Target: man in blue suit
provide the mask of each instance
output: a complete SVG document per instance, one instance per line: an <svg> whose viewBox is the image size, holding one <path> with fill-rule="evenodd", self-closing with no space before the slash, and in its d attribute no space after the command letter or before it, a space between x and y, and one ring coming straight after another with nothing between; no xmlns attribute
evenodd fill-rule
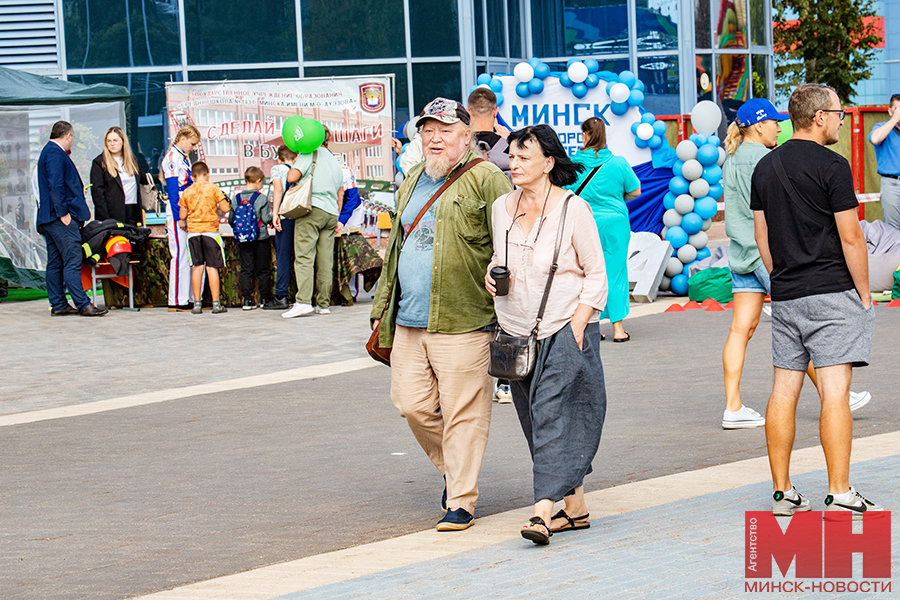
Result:
<svg viewBox="0 0 900 600"><path fill-rule="evenodd" d="M38 231L44 236L47 247L46 281L52 316L64 316L74 314L85 316L103 316L109 310L96 308L89 300L83 289L80 275L82 259L80 228L92 217L85 200L84 187L77 169L69 156L74 140L74 128L69 122L59 121L52 126L50 140L42 150L37 167L39 195L37 222ZM74 307L66 300L66 288L75 303Z"/></svg>

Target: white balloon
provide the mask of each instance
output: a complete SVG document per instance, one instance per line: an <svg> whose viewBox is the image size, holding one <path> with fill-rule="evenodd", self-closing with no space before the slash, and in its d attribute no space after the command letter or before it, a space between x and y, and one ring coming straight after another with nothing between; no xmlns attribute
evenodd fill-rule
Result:
<svg viewBox="0 0 900 600"><path fill-rule="evenodd" d="M677 257L680 262L687 264L695 260L697 256L697 248L689 244L686 244L677 250Z"/></svg>
<svg viewBox="0 0 900 600"><path fill-rule="evenodd" d="M710 187L708 182L701 178L702 179L697 179L691 182L689 189L691 196L698 199L708 195Z"/></svg>
<svg viewBox="0 0 900 600"><path fill-rule="evenodd" d="M693 210L695 201L693 197L687 194L684 194L677 197L674 203L674 210L678 212L681 215L685 215Z"/></svg>
<svg viewBox="0 0 900 600"><path fill-rule="evenodd" d="M574 83L580 83L585 81L589 72L587 67L584 63L579 61L569 66L567 73L570 79Z"/></svg>
<svg viewBox="0 0 900 600"><path fill-rule="evenodd" d="M703 220L703 223L701 231L707 231L711 228L712 220L711 218Z"/></svg>
<svg viewBox="0 0 900 600"><path fill-rule="evenodd" d="M718 128L722 119L722 111L716 103L708 100L705 100L698 103L691 112L691 122L694 131L706 136L712 135Z"/></svg>
<svg viewBox="0 0 900 600"><path fill-rule="evenodd" d="M412 141L414 137L417 132L417 121L415 117L408 121L404 131L405 135L408 140Z"/></svg>
<svg viewBox="0 0 900 600"><path fill-rule="evenodd" d="M666 232L668 231L668 227L665 227L665 225L660 234L661 239L665 239Z"/></svg>
<svg viewBox="0 0 900 600"><path fill-rule="evenodd" d="M683 262L676 257L669 257L665 270L665 276L670 278L682 273L683 269Z"/></svg>
<svg viewBox="0 0 900 600"><path fill-rule="evenodd" d="M708 236L703 230L697 233L689 236L688 240L688 244L698 250L703 248L707 246L708 242Z"/></svg>
<svg viewBox="0 0 900 600"><path fill-rule="evenodd" d="M682 176L689 181L693 181L700 178L703 173L703 166L694 158L684 162L682 169Z"/></svg>
<svg viewBox="0 0 900 600"><path fill-rule="evenodd" d="M652 125L648 123L641 123L637 128L636 135L639 139L644 140L648 140L653 137L654 133L655 133ZM701 168L701 175L702 173L702 166Z"/></svg>
<svg viewBox="0 0 900 600"><path fill-rule="evenodd" d="M534 78L534 69L528 62L519 62L514 69L514 77L520 82L526 83Z"/></svg>
<svg viewBox="0 0 900 600"><path fill-rule="evenodd" d="M671 278L664 275L660 283L659 288L660 291L669 291L671 283Z"/></svg>
<svg viewBox="0 0 900 600"><path fill-rule="evenodd" d="M663 216L663 222L666 227L672 227L680 225L682 220L682 213L678 212L675 208L666 210Z"/></svg>
<svg viewBox="0 0 900 600"><path fill-rule="evenodd" d="M684 162L696 158L697 152L697 147L691 140L684 140L676 145L676 153L679 159Z"/></svg>
<svg viewBox="0 0 900 600"><path fill-rule="evenodd" d="M616 83L609 89L609 96L612 101L619 103L626 102L630 95L630 89L623 83Z"/></svg>
<svg viewBox="0 0 900 600"><path fill-rule="evenodd" d="M719 153L719 157L716 163L717 165L721 167L725 162L727 158L727 154L725 150L721 147L718 149Z"/></svg>

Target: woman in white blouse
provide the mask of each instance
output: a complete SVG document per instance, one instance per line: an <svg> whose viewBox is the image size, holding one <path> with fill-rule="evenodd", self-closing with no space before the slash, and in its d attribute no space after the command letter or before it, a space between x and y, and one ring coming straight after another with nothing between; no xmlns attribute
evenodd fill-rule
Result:
<svg viewBox="0 0 900 600"><path fill-rule="evenodd" d="M141 171L133 154L126 133L119 127L111 127L106 132L103 152L93 160L90 177L95 219L99 221L113 219L131 225L142 224L142 213L140 201L140 184L148 178Z"/></svg>
<svg viewBox="0 0 900 600"><path fill-rule="evenodd" d="M510 335L527 336L533 330L553 258L564 204L568 201L557 265L543 318L538 327L539 352L534 372L524 380L510 382L513 399L533 460L534 516L522 530L522 536L539 544L547 544L553 532L589 528L589 516L584 497L583 480L598 449L606 408L605 384L599 351L600 333L597 313L606 305L607 287L604 259L597 227L589 203L561 187L572 184L582 168L571 161L551 126L537 125L509 134L512 183L519 188L495 201L492 211L494 257L485 277L486 287L494 296L499 326ZM509 293L498 297L489 269L506 264L510 270ZM555 501L565 500L565 507L551 517Z"/></svg>

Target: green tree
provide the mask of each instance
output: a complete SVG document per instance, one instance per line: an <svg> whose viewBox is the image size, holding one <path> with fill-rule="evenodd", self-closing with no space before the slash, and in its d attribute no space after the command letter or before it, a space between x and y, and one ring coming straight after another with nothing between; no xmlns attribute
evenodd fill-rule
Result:
<svg viewBox="0 0 900 600"><path fill-rule="evenodd" d="M849 103L855 84L870 77L872 73L869 63L875 53L873 48L882 41L870 17L875 17L875 0L835 0L827 2L812 0L774 0L774 45L776 52L776 93L781 97L787 97L796 86L802 83L823 83L834 87L843 103Z"/></svg>

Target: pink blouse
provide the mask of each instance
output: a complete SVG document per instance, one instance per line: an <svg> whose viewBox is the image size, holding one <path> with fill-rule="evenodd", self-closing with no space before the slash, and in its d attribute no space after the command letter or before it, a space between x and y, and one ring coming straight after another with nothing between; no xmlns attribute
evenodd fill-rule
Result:
<svg viewBox="0 0 900 600"><path fill-rule="evenodd" d="M534 326L552 262L563 204L562 199L551 212L535 223L527 237L518 220L514 223L506 208L508 194L496 199L492 209L492 220L494 253L490 267L504 264L506 232L509 228L509 254L507 266L510 270L510 287L508 295L495 297L495 308L500 326L509 334L522 336L529 335ZM554 277L543 319L538 331L538 339L547 338L563 328L572 318L578 305L582 303L601 311L605 308L607 297L607 282L604 257L596 223L590 206L581 197L573 196L569 201L558 260L558 269ZM598 313L594 312L589 322L598 322ZM509 194L520 194L517 189Z"/></svg>

